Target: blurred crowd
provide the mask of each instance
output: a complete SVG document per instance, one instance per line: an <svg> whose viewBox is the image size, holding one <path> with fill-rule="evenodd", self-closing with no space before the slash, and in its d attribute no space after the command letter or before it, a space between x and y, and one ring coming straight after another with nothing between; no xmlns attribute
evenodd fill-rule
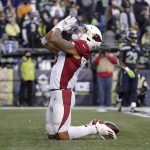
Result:
<svg viewBox="0 0 150 150"><path fill-rule="evenodd" d="M111 54L110 55L108 49L112 49L118 45L118 49L120 45L119 43L123 43L126 38L126 33L132 30L136 30L138 37L137 44L140 48L147 47L150 49L150 0L0 0L0 54L11 54L17 52L21 49L22 50L30 49L35 48L42 48L41 41L40 43L41 38L61 20L69 15L75 16L77 19L78 25L82 25L83 23L96 25L101 31L103 36L102 44L101 49L104 53L100 53L98 57L91 61L91 67L92 65L93 61L95 65L100 65L97 69L97 80L100 84L98 93L102 93L100 97L104 99L99 100L101 106L105 105L104 100L107 106L111 106L112 104L111 96L112 86L112 75L114 71L114 64L116 64L117 58ZM34 83L30 82L35 80L34 76L35 72L33 70L33 80L28 81L28 79L26 83L26 78L31 77L25 66L33 68L32 59L31 57L24 55L18 68L21 70L21 66L22 64L22 72L27 73L24 79L20 72L21 84L20 90L24 91L26 89L32 89L33 84ZM41 70L48 70L51 68L52 60L48 59L45 59L43 55L42 57L38 57L35 63L35 67ZM106 87L107 97L105 101L103 96L105 91L101 91ZM29 91L29 96L32 102L32 91ZM139 88L137 87L140 94L139 89L141 89L145 92L148 88ZM20 100L25 100L24 95L20 95ZM142 82L140 83L145 83L145 78L141 78ZM32 105L32 103L27 100L28 105ZM15 64L19 64L17 59ZM25 102L20 101L20 105ZM67 38L67 34L63 35ZM104 52L106 49L108 52ZM100 89L102 86L102 90Z"/></svg>
<svg viewBox="0 0 150 150"><path fill-rule="evenodd" d="M150 0L1 0L0 3L0 50L4 53L10 53L14 52L19 48L37 48L41 47L40 40L49 30L63 18L70 14L71 15L76 17L79 25L83 23L89 23L97 26L101 31L104 35L104 39L105 41L109 40L109 43L119 40L123 37L124 33L132 28L137 30L139 34L139 43L144 45L150 43Z"/></svg>

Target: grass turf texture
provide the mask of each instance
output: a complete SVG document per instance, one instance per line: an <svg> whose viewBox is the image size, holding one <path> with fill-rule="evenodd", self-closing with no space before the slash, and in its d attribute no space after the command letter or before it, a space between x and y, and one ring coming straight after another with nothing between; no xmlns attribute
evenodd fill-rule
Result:
<svg viewBox="0 0 150 150"><path fill-rule="evenodd" d="M103 140L99 138L99 136L94 137L90 136L85 137L79 140L66 141L48 140L45 134L45 115L46 109L30 109L26 110L22 109L14 110L6 110L0 109L0 150L150 150L150 118L144 118L127 114L115 112L106 112L104 113L96 112L96 110L73 110L72 117L72 125L79 125L84 124L95 118L103 119L112 121L118 125L120 129L120 133L118 135L118 140Z"/></svg>

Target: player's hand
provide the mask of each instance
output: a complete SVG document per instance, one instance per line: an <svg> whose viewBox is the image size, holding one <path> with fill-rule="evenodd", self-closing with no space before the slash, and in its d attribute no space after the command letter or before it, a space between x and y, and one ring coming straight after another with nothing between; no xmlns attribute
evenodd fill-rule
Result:
<svg viewBox="0 0 150 150"><path fill-rule="evenodd" d="M67 31L71 29L73 25L77 22L77 19L75 17L71 17L70 15L64 19L63 24L63 31Z"/></svg>
<svg viewBox="0 0 150 150"><path fill-rule="evenodd" d="M135 74L130 68L126 67L125 66L125 70L130 78L135 78Z"/></svg>
<svg viewBox="0 0 150 150"><path fill-rule="evenodd" d="M68 16L57 24L52 30L53 30L57 28L61 30L62 31L67 31L71 29L73 25L77 22L77 19L76 18L69 15L70 16Z"/></svg>

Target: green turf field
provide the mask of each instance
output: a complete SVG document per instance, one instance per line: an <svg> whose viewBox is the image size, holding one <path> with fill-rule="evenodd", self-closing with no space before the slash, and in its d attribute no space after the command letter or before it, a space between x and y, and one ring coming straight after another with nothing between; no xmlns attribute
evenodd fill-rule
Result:
<svg viewBox="0 0 150 150"><path fill-rule="evenodd" d="M95 118L103 119L112 121L117 124L120 128L120 132L117 140L103 140L97 137L90 136L83 138L79 140L66 141L48 140L45 134L45 113L46 109L26 109L28 110L22 109L7 110L0 109L0 150L150 150L150 118L145 118L131 115L123 113L113 112L106 112L104 113L96 112L96 110L73 110L72 119L73 119L72 124L75 125L79 125L84 124Z"/></svg>

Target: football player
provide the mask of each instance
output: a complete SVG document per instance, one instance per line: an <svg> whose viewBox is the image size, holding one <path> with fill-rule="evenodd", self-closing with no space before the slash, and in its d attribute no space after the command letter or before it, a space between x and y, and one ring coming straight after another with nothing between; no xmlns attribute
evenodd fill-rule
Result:
<svg viewBox="0 0 150 150"><path fill-rule="evenodd" d="M126 43L123 44L120 51L119 58L119 63L122 69L121 70L119 74L119 75L121 79L117 79L120 80L121 90L121 91L119 94L118 107L119 105L118 111L121 111L121 102L125 103L126 105L131 104L131 112L135 112L137 97L137 92L136 94L137 89L137 85L138 81L137 71L136 71L139 66L139 58L141 54L140 49L137 43L138 36L136 31L134 30L127 32L126 37Z"/></svg>
<svg viewBox="0 0 150 150"><path fill-rule="evenodd" d="M50 84L50 102L47 109L46 116L46 131L49 139L69 140L73 139L77 139L84 136L89 135L94 135L98 134L101 136L107 136L111 138L116 139L116 135L113 127L105 123L99 123L79 126L71 126L71 110L75 103L75 95L72 89L76 82L78 75L88 60L90 56L90 51L99 48L102 40L102 36L100 30L96 27L92 25L84 25L73 30L72 38L71 42L66 40L62 37L62 31L70 31L76 23L76 18L69 16L63 20L59 22L55 27L44 36L42 40L42 44L50 51L58 54L57 60L51 71Z"/></svg>

